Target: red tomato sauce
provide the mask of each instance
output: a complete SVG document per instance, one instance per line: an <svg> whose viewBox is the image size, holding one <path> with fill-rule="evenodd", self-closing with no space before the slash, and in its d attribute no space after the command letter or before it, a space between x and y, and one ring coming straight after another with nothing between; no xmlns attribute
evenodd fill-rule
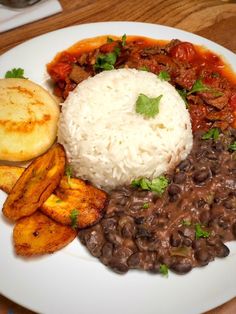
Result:
<svg viewBox="0 0 236 314"><path fill-rule="evenodd" d="M54 93L63 99L67 97L68 93L74 89L80 81L88 76L92 76L98 73L96 67L97 61L100 55L107 56L117 52L115 64L109 66L114 68L127 67L131 67L141 69L145 68L158 75L162 71L168 72L171 78L170 83L183 93L185 93L191 118L193 131L201 129L206 130L212 127L219 127L223 129L231 125L236 129L236 76L230 67L221 57L206 49L188 42L183 42L176 40L170 42L162 40L158 40L137 36L129 36L123 44L121 38L111 35L107 35L83 40L62 52L58 53L54 59L47 65L47 69L54 83ZM204 85L205 91L203 90L192 93L192 88L196 85L197 81ZM105 70L100 68L98 71Z"/></svg>

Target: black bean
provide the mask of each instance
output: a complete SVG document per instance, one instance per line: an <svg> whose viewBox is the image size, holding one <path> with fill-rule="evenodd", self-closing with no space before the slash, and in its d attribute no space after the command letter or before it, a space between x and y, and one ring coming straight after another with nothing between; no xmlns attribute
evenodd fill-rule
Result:
<svg viewBox="0 0 236 314"><path fill-rule="evenodd" d="M133 268L137 268L140 263L140 255L139 253L135 253L133 254L129 257L127 262L129 267Z"/></svg>
<svg viewBox="0 0 236 314"><path fill-rule="evenodd" d="M139 224L137 225L142 224L143 224L145 220L145 217L138 217L134 219L136 224Z"/></svg>
<svg viewBox="0 0 236 314"><path fill-rule="evenodd" d="M135 232L135 228L133 224L129 223L128 223L124 225L122 229L122 236L126 238L132 238L134 236Z"/></svg>
<svg viewBox="0 0 236 314"><path fill-rule="evenodd" d="M194 172L193 177L194 181L197 183L202 183L207 180L210 176L210 173L208 169L200 169L202 170L198 170Z"/></svg>
<svg viewBox="0 0 236 314"><path fill-rule="evenodd" d="M220 204L221 200L222 199L218 196L215 196L213 201L215 202L213 203Z"/></svg>
<svg viewBox="0 0 236 314"><path fill-rule="evenodd" d="M207 225L210 219L210 215L209 211L204 211L200 213L200 217L199 217L202 224Z"/></svg>
<svg viewBox="0 0 236 314"><path fill-rule="evenodd" d="M140 203L142 202L135 204L133 204L131 205L130 210L133 212L139 212L142 208L143 210L143 203L145 202Z"/></svg>
<svg viewBox="0 0 236 314"><path fill-rule="evenodd" d="M227 221L224 217L220 217L218 221L218 225L225 230L226 229L228 229L229 225L229 221Z"/></svg>
<svg viewBox="0 0 236 314"><path fill-rule="evenodd" d="M129 257L133 254L133 250L132 250L129 248L125 246L122 246L118 247L119 248L113 250L113 257L120 260L122 262L126 262Z"/></svg>
<svg viewBox="0 0 236 314"><path fill-rule="evenodd" d="M178 168L182 171L188 171L191 167L191 163L189 159L184 159L186 160L181 161L179 165L178 164Z"/></svg>
<svg viewBox="0 0 236 314"><path fill-rule="evenodd" d="M195 230L193 228L187 227L185 227L181 229L180 228L179 233L185 237L189 238L193 240L194 240L195 236Z"/></svg>
<svg viewBox="0 0 236 314"><path fill-rule="evenodd" d="M208 252L206 248L200 248L202 249L198 249L195 253L195 257L198 262L199 262L201 266L207 265L209 262L211 257Z"/></svg>
<svg viewBox="0 0 236 314"><path fill-rule="evenodd" d="M117 232L112 231L114 232L110 232L107 234L105 234L106 239L112 243L116 246L118 246L122 245L123 239L122 237L117 234L115 233Z"/></svg>
<svg viewBox="0 0 236 314"><path fill-rule="evenodd" d="M178 200L178 195L176 194L174 195L170 195L169 200L170 202L174 202Z"/></svg>
<svg viewBox="0 0 236 314"><path fill-rule="evenodd" d="M236 238L236 222L234 222L234 224L232 226L232 232L235 238Z"/></svg>
<svg viewBox="0 0 236 314"><path fill-rule="evenodd" d="M169 266L173 264L174 263L173 260L175 261L175 258L168 255L165 255L160 258L161 263L166 265Z"/></svg>
<svg viewBox="0 0 236 314"><path fill-rule="evenodd" d="M208 204L204 201L206 200L200 199L198 201L197 199L196 206L197 208L201 208L202 207L206 204Z"/></svg>
<svg viewBox="0 0 236 314"><path fill-rule="evenodd" d="M88 249L93 256L98 257L101 255L101 251L104 243L104 240L102 232L99 230L94 230L90 233L86 233L85 237L84 237L86 245Z"/></svg>
<svg viewBox="0 0 236 314"><path fill-rule="evenodd" d="M179 172L175 174L173 180L175 183L180 184L184 183L186 179L186 174L182 172Z"/></svg>
<svg viewBox="0 0 236 314"><path fill-rule="evenodd" d="M168 186L168 191L169 195L173 196L174 195L179 194L181 191L181 189L178 185L174 184L170 184L169 188Z"/></svg>
<svg viewBox="0 0 236 314"><path fill-rule="evenodd" d="M161 263L158 261L154 261L153 265L152 266L149 271L153 273L160 273L160 269Z"/></svg>
<svg viewBox="0 0 236 314"><path fill-rule="evenodd" d="M217 162L215 162L211 164L210 167L211 171L213 175L219 174L221 171L220 164Z"/></svg>
<svg viewBox="0 0 236 314"><path fill-rule="evenodd" d="M233 209L234 205L233 203L233 199L231 198L229 198L223 202L223 205L228 209Z"/></svg>
<svg viewBox="0 0 236 314"><path fill-rule="evenodd" d="M170 268L174 271L178 273L179 274L183 274L187 273L192 270L192 266L190 262L191 261L181 261L183 262L179 261L181 262L176 262L172 264Z"/></svg>
<svg viewBox="0 0 236 314"><path fill-rule="evenodd" d="M222 152L224 150L224 146L222 142L221 141L217 141L214 146L214 147L217 152Z"/></svg>
<svg viewBox="0 0 236 314"><path fill-rule="evenodd" d="M216 256L219 257L225 257L229 255L230 251L228 247L222 243L221 244L221 245L216 246Z"/></svg>
<svg viewBox="0 0 236 314"><path fill-rule="evenodd" d="M108 219L103 219L101 222L102 228L103 226L103 231L106 233L113 231L116 229L117 222L115 218L106 218Z"/></svg>
<svg viewBox="0 0 236 314"><path fill-rule="evenodd" d="M121 274L124 273L126 273L129 269L127 264L125 263L123 263L115 259L112 259L109 263L108 265L115 271Z"/></svg>
<svg viewBox="0 0 236 314"><path fill-rule="evenodd" d="M231 135L236 139L236 129L235 128L231 128L230 131Z"/></svg>
<svg viewBox="0 0 236 314"><path fill-rule="evenodd" d="M216 246L219 241L219 239L215 237L210 237L206 239L206 241L207 245L212 246Z"/></svg>
<svg viewBox="0 0 236 314"><path fill-rule="evenodd" d="M151 238L152 236L151 232L145 228L143 227L138 227L137 229L136 236L134 237L139 238Z"/></svg>
<svg viewBox="0 0 236 314"><path fill-rule="evenodd" d="M205 156L209 159L212 160L217 160L218 159L217 155L213 152L212 151L208 151Z"/></svg>
<svg viewBox="0 0 236 314"><path fill-rule="evenodd" d="M113 247L112 243L106 242L103 247L102 250L102 256L105 258L110 258L112 257Z"/></svg>
<svg viewBox="0 0 236 314"><path fill-rule="evenodd" d="M188 247L190 247L192 244L192 240L189 238L184 238L183 240L183 244Z"/></svg>
<svg viewBox="0 0 236 314"><path fill-rule="evenodd" d="M174 233L172 233L170 237L170 243L173 247L177 247L181 245L181 239L180 235L176 232Z"/></svg>
<svg viewBox="0 0 236 314"><path fill-rule="evenodd" d="M200 249L201 247L205 246L206 239L205 238L201 238L201 239L194 240L192 244L192 247L196 250Z"/></svg>

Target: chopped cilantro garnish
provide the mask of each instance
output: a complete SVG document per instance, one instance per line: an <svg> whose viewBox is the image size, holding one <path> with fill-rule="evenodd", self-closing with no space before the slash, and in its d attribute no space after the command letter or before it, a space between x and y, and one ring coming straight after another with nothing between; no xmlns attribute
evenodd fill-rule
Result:
<svg viewBox="0 0 236 314"><path fill-rule="evenodd" d="M162 95L159 96L155 98L150 98L147 96L143 94L139 94L138 98L136 101L136 113L142 114L144 117L149 118L154 118L159 112L159 104L162 97Z"/></svg>
<svg viewBox="0 0 236 314"><path fill-rule="evenodd" d="M163 81L169 81L171 79L170 74L166 71L162 71L158 74L158 78Z"/></svg>
<svg viewBox="0 0 236 314"><path fill-rule="evenodd" d="M191 226L191 221L187 220L183 220L182 222L182 226Z"/></svg>
<svg viewBox="0 0 236 314"><path fill-rule="evenodd" d="M229 150L236 151L236 141L233 141L235 142L229 145Z"/></svg>
<svg viewBox="0 0 236 314"><path fill-rule="evenodd" d="M208 238L210 235L211 234L207 231L203 230L200 224L198 222L195 226L195 233L196 239L203 238Z"/></svg>
<svg viewBox="0 0 236 314"><path fill-rule="evenodd" d="M126 45L126 39L127 37L125 33L122 37L122 43L121 43L123 47Z"/></svg>
<svg viewBox="0 0 236 314"><path fill-rule="evenodd" d="M209 91L210 89L210 88L203 84L202 80L198 79L197 79L192 87L192 88L187 94L189 95L196 92L200 92Z"/></svg>
<svg viewBox="0 0 236 314"><path fill-rule="evenodd" d="M179 94L185 103L187 109L188 107L187 97L186 99L187 96L187 91L185 89L181 90L180 89L176 89Z"/></svg>
<svg viewBox="0 0 236 314"><path fill-rule="evenodd" d="M169 269L167 265L166 264L162 264L161 263L160 268L159 270L162 275L168 277L168 271Z"/></svg>
<svg viewBox="0 0 236 314"><path fill-rule="evenodd" d="M71 166L68 164L67 163L65 170L65 174L67 177L68 184L70 185L70 180L73 174Z"/></svg>
<svg viewBox="0 0 236 314"><path fill-rule="evenodd" d="M189 95L196 92L209 92L213 93L217 98L217 96L221 96L224 95L220 92L205 85L204 84L201 79L197 79L194 84L192 88L187 94L188 95Z"/></svg>
<svg viewBox="0 0 236 314"><path fill-rule="evenodd" d="M112 52L105 54L99 54L97 57L96 62L94 66L96 70L110 70L114 69L114 66L116 62L118 55L119 57L120 52L120 48L116 47L115 47L113 52Z"/></svg>
<svg viewBox="0 0 236 314"><path fill-rule="evenodd" d="M119 47L115 47L114 50L114 54L115 52L118 57L120 54L120 48Z"/></svg>
<svg viewBox="0 0 236 314"><path fill-rule="evenodd" d="M163 194L165 190L168 185L169 184L168 179L163 176L158 176L160 177L155 178L152 180L145 178L136 179L131 182L131 185L134 187L139 187L144 190L149 190L155 192L160 196Z"/></svg>
<svg viewBox="0 0 236 314"><path fill-rule="evenodd" d="M73 210L72 208L70 215L71 223L71 227L74 229L78 228L77 227L77 218L79 214L79 212L75 207Z"/></svg>
<svg viewBox="0 0 236 314"><path fill-rule="evenodd" d="M158 193L159 195L163 194L165 190L168 185L169 184L168 179L163 176L159 176L159 177L153 179L151 183L151 190Z"/></svg>
<svg viewBox="0 0 236 314"><path fill-rule="evenodd" d="M144 203L143 205L143 209L145 209L149 208L149 203Z"/></svg>
<svg viewBox="0 0 236 314"><path fill-rule="evenodd" d="M96 60L95 67L96 70L100 69L101 70L110 70L114 69L114 65L116 61L117 57L117 54L114 52L110 52L112 53L104 54L99 54Z"/></svg>
<svg viewBox="0 0 236 314"><path fill-rule="evenodd" d="M71 178L73 173L72 174L72 169L70 165L68 164L67 164L65 169L65 173L68 178Z"/></svg>
<svg viewBox="0 0 236 314"><path fill-rule="evenodd" d="M204 135L203 133L202 139L204 140L213 139L215 142L219 137L220 132L218 128L213 128L211 129L207 132Z"/></svg>
<svg viewBox="0 0 236 314"><path fill-rule="evenodd" d="M107 37L107 43L110 43L115 41L110 37Z"/></svg>
<svg viewBox="0 0 236 314"><path fill-rule="evenodd" d="M14 68L11 70L6 72L5 77L6 78L24 78L24 70L21 68Z"/></svg>
<svg viewBox="0 0 236 314"><path fill-rule="evenodd" d="M142 71L146 71L148 72L151 70L146 66L140 66L142 67L138 68L138 70Z"/></svg>

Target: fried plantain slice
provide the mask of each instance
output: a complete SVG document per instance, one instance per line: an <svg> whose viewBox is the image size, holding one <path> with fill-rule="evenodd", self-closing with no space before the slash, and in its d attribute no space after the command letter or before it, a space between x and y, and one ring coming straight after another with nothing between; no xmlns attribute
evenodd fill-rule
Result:
<svg viewBox="0 0 236 314"><path fill-rule="evenodd" d="M26 169L22 167L10 166L0 165L0 189L9 194L16 182L24 171Z"/></svg>
<svg viewBox="0 0 236 314"><path fill-rule="evenodd" d="M64 172L65 162L65 152L63 148L60 144L55 144L44 154L35 159L23 173L14 186L7 198L3 206L3 214L9 219L14 221L25 216L29 216L36 211L51 194L59 183Z"/></svg>
<svg viewBox="0 0 236 314"><path fill-rule="evenodd" d="M41 211L53 219L63 224L76 226L80 229L90 226L94 224L99 221L102 217L103 211L107 197L105 192L85 183L83 180L72 178L63 177L60 183L59 188L55 190L56 195L52 194L43 204L41 207Z"/></svg>
<svg viewBox="0 0 236 314"><path fill-rule="evenodd" d="M62 225L54 221L42 213L38 211L30 216L19 219L16 223L14 227L13 234L13 239L15 251L17 255L26 256L42 255L43 254L52 253L61 249L73 241L77 234L75 230L68 226Z"/></svg>
<svg viewBox="0 0 236 314"><path fill-rule="evenodd" d="M66 198L70 195L72 196L79 197L82 199L90 200L96 207L100 208L104 204L107 197L106 193L104 191L97 188L85 182L84 180L76 178L69 178L65 176L63 176L61 180L59 185L56 190L56 194L62 199Z"/></svg>

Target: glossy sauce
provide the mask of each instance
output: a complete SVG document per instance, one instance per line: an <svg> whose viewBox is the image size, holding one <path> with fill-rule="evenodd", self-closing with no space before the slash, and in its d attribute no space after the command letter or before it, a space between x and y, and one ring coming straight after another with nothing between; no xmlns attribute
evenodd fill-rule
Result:
<svg viewBox="0 0 236 314"><path fill-rule="evenodd" d="M195 69L199 76L203 73L207 73L202 82L208 85L214 85L214 81L217 81L217 76L221 76L227 79L232 88L231 96L225 109L231 112L232 118L229 124L236 129L236 76L228 64L219 56L208 50L203 47L186 42L181 42L169 49L168 58L172 58L183 64L188 63L191 67ZM112 35L105 35L80 41L64 51L58 53L54 59L47 65L47 69L50 74L56 69L56 75L51 75L56 83L54 93L61 98L64 86L66 83L66 92L63 98L65 99L70 91L74 89L77 84L69 79L72 68L83 55L92 55L97 56L95 52L105 54L113 51L117 43L121 39ZM206 130L210 128L212 124L205 117L212 111L212 107L205 104L200 103L196 105L189 104L189 111L191 116L193 131L200 130ZM169 41L152 39L139 36L129 36L126 41L127 45L131 49L139 51L146 48L165 47ZM160 71L156 62L155 58L152 58L148 65L150 71L156 73ZM110 43L106 42L108 37L116 41ZM90 69L96 61L91 58ZM222 114L221 120L224 121L225 110ZM216 77L210 76L215 73ZM93 75L97 73L91 73L88 75ZM139 64L142 65L142 59ZM186 78L187 85L189 83Z"/></svg>

